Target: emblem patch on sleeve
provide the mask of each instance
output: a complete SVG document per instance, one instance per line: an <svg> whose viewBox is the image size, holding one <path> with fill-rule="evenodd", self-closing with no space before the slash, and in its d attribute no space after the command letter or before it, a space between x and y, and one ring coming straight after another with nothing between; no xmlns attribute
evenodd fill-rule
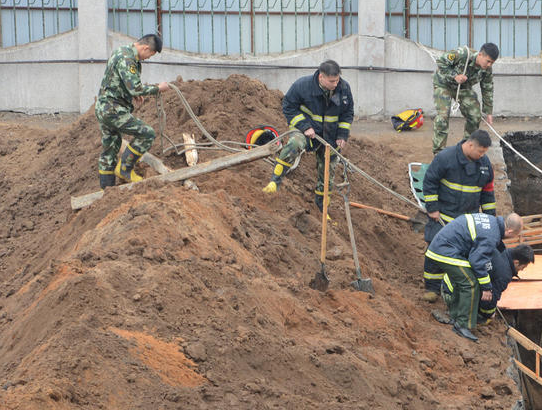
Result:
<svg viewBox="0 0 542 410"><path fill-rule="evenodd" d="M137 72L136 67L133 63L131 66L130 64L129 71L133 74L135 74Z"/></svg>
<svg viewBox="0 0 542 410"><path fill-rule="evenodd" d="M455 53L449 53L447 57L449 59L447 60L453 61L456 57Z"/></svg>

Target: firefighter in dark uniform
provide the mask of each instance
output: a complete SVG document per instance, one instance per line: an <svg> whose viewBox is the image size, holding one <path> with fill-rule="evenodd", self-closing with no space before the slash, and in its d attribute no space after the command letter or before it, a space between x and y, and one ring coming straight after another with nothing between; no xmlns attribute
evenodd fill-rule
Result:
<svg viewBox="0 0 542 410"><path fill-rule="evenodd" d="M493 182L494 176L492 166L486 154L491 144L491 140L488 133L483 130L477 130L465 141L460 142L456 146L447 148L435 157L428 168L423 181L423 192L429 220L425 228L425 241L429 244L433 238L443 225L453 220L460 215L467 213L483 212L495 216L496 207ZM440 285L443 277L443 273L436 264L426 257L424 263L424 279L426 291L422 299L432 303L436 301L440 292Z"/></svg>
<svg viewBox="0 0 542 410"><path fill-rule="evenodd" d="M349 135L354 113L354 105L350 85L340 77L341 71L339 66L334 60L327 60L320 65L318 70L312 75L303 77L295 81L283 98L283 112L291 129L299 130L292 135L276 159L273 174L270 182L262 191L266 193L273 193L277 191L280 185L282 178L303 150L316 152L318 179L315 191L315 202L321 212L323 208L324 174L324 147L313 136L318 135L324 139L333 147L339 150L345 147ZM334 173L338 160L337 155L331 155L329 174L329 193L333 187Z"/></svg>
<svg viewBox="0 0 542 410"><path fill-rule="evenodd" d="M450 285L454 288L454 301L449 305L450 317L454 322L454 331L461 336L476 341L477 337L470 331L476 327L479 301L492 301L492 285L489 274L493 252L500 246L503 239L518 236L523 226L523 222L520 216L514 213L510 214L505 220L501 217L496 217L482 213L460 215L439 231L432 241L426 253L427 257L435 261L448 276Z"/></svg>
<svg viewBox="0 0 542 410"><path fill-rule="evenodd" d="M492 286L492 296L491 300L482 300L479 303L478 316L478 323L486 324L490 321L494 314L502 294L506 289L514 277L530 263L534 263L534 252L530 245L521 244L513 248L507 248L502 252L495 250L491 259L491 266L489 273ZM447 305L453 304L455 295L453 286L449 278L445 273L442 288L442 296Z"/></svg>

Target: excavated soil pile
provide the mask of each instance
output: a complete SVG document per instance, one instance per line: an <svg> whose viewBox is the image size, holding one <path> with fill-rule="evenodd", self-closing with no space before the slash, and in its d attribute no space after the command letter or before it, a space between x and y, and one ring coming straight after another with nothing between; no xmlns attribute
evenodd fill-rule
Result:
<svg viewBox="0 0 542 410"><path fill-rule="evenodd" d="M307 284L319 268L321 216L312 201L315 178L315 157L308 153L275 197L261 193L273 168L263 160L195 178L200 192L184 188L181 183L143 183L131 190L107 189L103 199L76 213L70 210L70 198L97 190L97 160L100 150L99 131L92 109L67 128L55 131L0 122L0 179L2 223L0 237L0 409L509 409L518 397L517 389L506 374L509 353L504 340L504 326L496 322L479 331L482 343L471 343L429 318L430 307L420 302L424 243L421 234L413 232L405 222L353 208L352 212L363 276L372 278L377 295L355 292L348 284L356 277L340 195L332 195L326 266L333 282L326 294L311 290ZM242 141L247 130L261 123L274 125L282 132L287 129L280 110L281 94L246 76L232 76L227 79L177 83L205 127L218 139ZM402 195L410 195L402 156L395 149L353 136L344 154L359 166ZM411 214L413 210L360 177L352 175L352 200ZM169 135L179 142L180 132L194 132L199 143L204 140L171 90L164 95ZM149 98L137 114L157 127L155 100ZM184 166L184 160L170 152L162 157L158 139L152 151L173 168ZM202 161L224 153L204 151ZM139 171L149 176L154 172L143 164Z"/></svg>

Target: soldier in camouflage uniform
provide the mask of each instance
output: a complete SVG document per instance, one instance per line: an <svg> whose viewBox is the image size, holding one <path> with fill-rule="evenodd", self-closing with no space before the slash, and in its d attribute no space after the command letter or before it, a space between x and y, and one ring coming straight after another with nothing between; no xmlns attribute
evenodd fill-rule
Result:
<svg viewBox="0 0 542 410"><path fill-rule="evenodd" d="M493 105L493 79L491 67L498 57L499 53L498 47L492 43L486 43L481 48L479 52L465 47L443 54L436 62L438 67L433 77L434 93L434 98L437 114L434 120L433 153L436 154L446 147L448 132L450 111L452 102L456 97L458 85L460 88L459 95L460 111L466 119L464 137L468 138L479 126L481 119L480 105L476 94L472 87L479 82L482 94L482 110L487 116L487 122L492 125L493 119L492 115ZM465 64L467 68L464 75Z"/></svg>
<svg viewBox="0 0 542 410"><path fill-rule="evenodd" d="M284 97L282 104L284 114L291 128L299 131L291 136L277 158L271 180L262 191L266 193L274 193L278 190L283 176L293 164L296 158L303 150L316 152L318 180L315 191L315 203L322 212L323 206L325 161L324 156L325 148L314 138L317 134L324 139L333 147L339 150L345 147L349 134L354 114L354 106L350 86L340 75L341 71L339 66L334 60L327 60L320 65L318 70L312 75L303 77L294 82ZM329 171L329 191L333 188L334 171L338 162L338 155L331 155Z"/></svg>
<svg viewBox="0 0 542 410"><path fill-rule="evenodd" d="M136 182L142 179L133 169L136 163L144 153L150 149L155 138L155 131L141 120L132 115L134 104L139 105L143 102L143 95L152 95L168 89L167 81L156 85L143 85L140 78L142 61L151 57L162 49L162 39L156 35L150 34L144 36L133 44L118 48L112 55L108 61L95 107L95 112L102 134L102 152L99 159L100 188L104 189L109 186L115 186L115 176L129 182ZM116 161L122 142L122 133L134 136L133 141L126 147L120 161Z"/></svg>

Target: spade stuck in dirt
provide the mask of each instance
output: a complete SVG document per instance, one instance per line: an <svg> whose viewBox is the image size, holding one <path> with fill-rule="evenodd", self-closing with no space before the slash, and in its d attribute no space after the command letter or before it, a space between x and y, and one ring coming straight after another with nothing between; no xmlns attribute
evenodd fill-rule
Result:
<svg viewBox="0 0 542 410"><path fill-rule="evenodd" d="M329 199L328 200L329 186L329 174L330 152L330 148L329 144L325 144L325 157L324 180L323 206L322 213L322 226L321 249L321 258L320 256L321 267L309 284L312 289L318 290L323 292L327 290L330 281L326 271L325 261L326 255L327 218L328 219L327 211Z"/></svg>

